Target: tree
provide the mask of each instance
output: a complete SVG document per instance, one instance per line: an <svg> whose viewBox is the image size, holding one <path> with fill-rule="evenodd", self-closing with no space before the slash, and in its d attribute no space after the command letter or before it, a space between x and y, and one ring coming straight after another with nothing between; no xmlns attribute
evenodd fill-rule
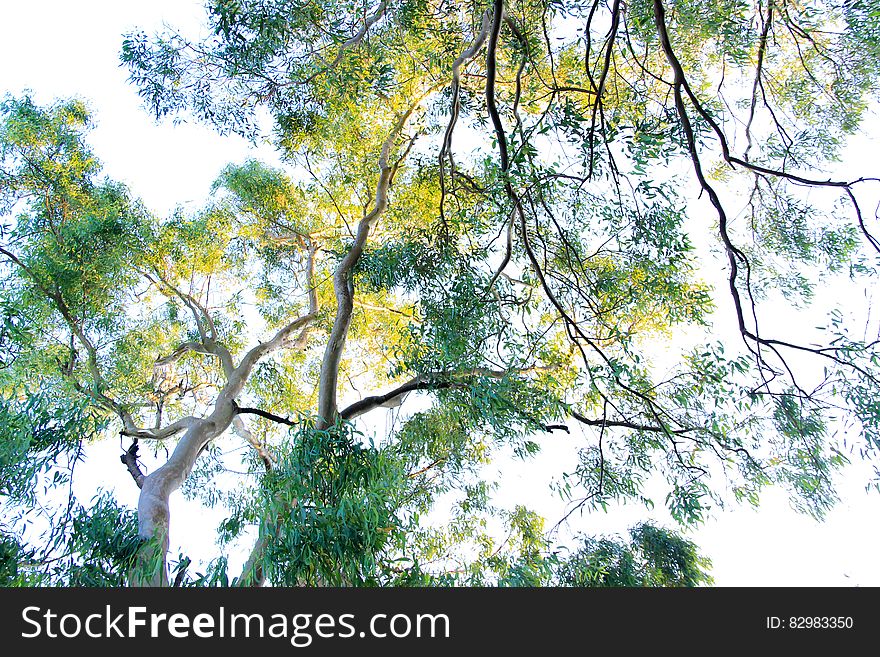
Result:
<svg viewBox="0 0 880 657"><path fill-rule="evenodd" d="M211 37L198 42L177 34L125 36L121 56L140 95L156 117L191 117L256 140L268 132L285 162L281 168L254 161L229 165L215 183L213 200L199 212L156 217L121 185L105 178L85 139L91 116L80 100L41 107L25 96L2 103L0 189L4 214L0 485L4 506L2 577L13 583L261 585L588 584L692 585L710 581L694 545L672 532L641 524L630 544L588 537L566 552L532 510L499 506L483 467L508 451L528 459L552 432L585 432L577 463L561 464L560 490L578 511L629 500L653 505L648 479L663 479L667 509L683 525L698 523L726 492L755 505L764 486L785 485L801 508L819 516L835 502L832 474L854 455L875 460L880 424L876 341L853 331L853 308L834 310L823 328L800 339L785 325L768 326L767 310L784 305L808 308L817 288L830 282L872 283L880 247L864 209L880 178L823 174L861 124L878 89L880 13L867 1L693 0L360 3L216 0L207 5ZM21 531L41 491L61 491L91 440L125 439L121 460L141 492L136 515L103 494L86 509L68 493L38 548ZM218 531L227 542L253 531L255 540L242 573L229 574L221 557L196 576L168 554L169 495L179 489L230 510ZM386 409L399 407L396 423L376 439L364 424ZM247 445L238 480L222 475L239 445ZM139 449L166 457L161 467L144 473ZM720 290L709 281L713 267L725 271ZM439 524L429 515L441 505L451 508Z"/></svg>

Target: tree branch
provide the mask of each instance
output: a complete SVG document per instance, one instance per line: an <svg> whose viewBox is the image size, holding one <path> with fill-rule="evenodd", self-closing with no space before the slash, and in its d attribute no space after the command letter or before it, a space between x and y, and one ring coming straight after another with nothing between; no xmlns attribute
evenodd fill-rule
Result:
<svg viewBox="0 0 880 657"><path fill-rule="evenodd" d="M491 24L491 12L487 10L483 13L481 28L468 48L461 53L452 64L452 82L451 86L452 96L450 119L445 131L440 151L438 155L440 192L439 211L441 222L446 227L445 212L446 185L445 180L445 161L448 156L452 166L452 158L451 149L453 133L460 113L460 67L475 56L484 43Z"/></svg>
<svg viewBox="0 0 880 657"><path fill-rule="evenodd" d="M389 163L390 152L408 119L424 99L425 93L401 115L383 144L379 158L379 174L372 209L359 222L354 241L346 254L338 264L333 276L334 291L337 303L337 312L325 350L319 378L318 421L319 428L325 428L334 422L337 414L337 388L339 367L351 321L354 294L351 273L363 253L368 238L373 227L387 208L390 182L395 170Z"/></svg>
<svg viewBox="0 0 880 657"><path fill-rule="evenodd" d="M349 421L379 407L393 408L399 406L410 392L422 390L435 390L459 387L464 387L462 380L470 378L487 378L500 379L513 374L524 374L536 371L548 371L553 368L544 366L536 366L527 368L513 368L505 370L495 370L487 368L475 368L454 372L436 372L419 375L386 393L382 394L369 396L351 404L339 413L340 418ZM551 428L561 428L555 425Z"/></svg>
<svg viewBox="0 0 880 657"><path fill-rule="evenodd" d="M190 351L205 355L216 355L215 352L202 342L194 342L190 341L181 344L172 352L166 356L158 358L154 363L154 367L162 367L172 364L177 361L186 353Z"/></svg>
<svg viewBox="0 0 880 657"><path fill-rule="evenodd" d="M353 36L343 43L334 59L330 64L308 78L305 83L310 82L322 73L332 69L340 62L345 52L361 43L369 30L374 24L380 20L385 13L387 8L386 2L383 0L375 12L366 18L360 30Z"/></svg>
<svg viewBox="0 0 880 657"><path fill-rule="evenodd" d="M266 472L272 471L273 466L273 460L264 443L257 439L251 430L246 427L242 419L237 414L232 421L233 431L251 445L258 454L264 465ZM243 410L237 409L239 413L248 411L252 409Z"/></svg>
<svg viewBox="0 0 880 657"><path fill-rule="evenodd" d="M161 440L166 439L190 428L198 422L198 418L191 416L178 419L171 424L159 429L148 429L140 428L131 423L126 423L125 427L119 434L138 439Z"/></svg>
<svg viewBox="0 0 880 657"><path fill-rule="evenodd" d="M138 488L142 488L145 476L141 470L137 462L138 454L138 443L136 438L129 448L121 455L120 460L124 464L134 480Z"/></svg>
<svg viewBox="0 0 880 657"><path fill-rule="evenodd" d="M237 414L251 414L259 416L277 423L292 427L297 426L298 423L292 420L288 417L283 417L262 409L247 407L241 407L235 404L235 410Z"/></svg>
<svg viewBox="0 0 880 657"><path fill-rule="evenodd" d="M272 338L253 347L243 358L239 365L235 369L236 378L246 377L250 372L253 367L264 355L284 346L292 334L298 330L311 324L317 317L317 312L309 312L308 314L301 316L294 320L278 331Z"/></svg>
<svg viewBox="0 0 880 657"><path fill-rule="evenodd" d="M495 86L497 67L496 52L504 11L504 5L503 0L494 0L493 7L493 22L487 46L485 95L487 109L493 124L498 142L502 172L507 172L509 167L507 142L503 125L498 112L495 100Z"/></svg>
<svg viewBox="0 0 880 657"><path fill-rule="evenodd" d="M173 295L178 297L190 310L194 318L202 343L186 343L190 345L200 345L200 349L192 348L192 350L208 355L214 355L220 360L224 374L228 379L231 375L234 368L232 357L226 346L217 341L217 333L215 324L207 309L189 294L183 292L170 283L159 271L152 268L158 280L154 280L147 272L142 272L143 276L161 290L162 286L166 287Z"/></svg>

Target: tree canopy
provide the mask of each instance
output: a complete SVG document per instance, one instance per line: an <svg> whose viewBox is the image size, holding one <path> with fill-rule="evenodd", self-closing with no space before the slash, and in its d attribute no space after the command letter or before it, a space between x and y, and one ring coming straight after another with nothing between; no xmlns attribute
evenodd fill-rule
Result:
<svg viewBox="0 0 880 657"><path fill-rule="evenodd" d="M0 581L7 584L148 585L695 585L711 582L706 558L676 531L641 523L626 542L577 530L564 546L536 511L498 499L486 466L510 455L527 460L560 434L578 442L576 460L559 464L558 493L572 503L564 524L617 501L664 505L682 527L698 523L728 496L756 505L765 486L784 485L799 508L820 517L835 503L834 472L854 458L877 462L880 433L878 330L868 308L841 296L816 329L779 319L786 308L806 318L829 284L859 291L875 284L880 246L874 231L879 178L865 171L831 174L848 139L858 134L877 99L880 64L880 9L866 0L536 0L363 2L359 0L209 0L207 39L176 33L124 35L120 56L145 107L159 120L194 120L277 147L282 166L251 160L227 165L204 208L160 216L107 176L86 138L92 119L86 102L71 99L40 107L30 96L7 97L0 106L0 312ZM222 555L194 574L189 557L169 554L170 495L176 490L227 512L217 531L222 544L252 537L243 571L231 573ZM136 511L100 491L87 507L68 493L74 465L94 441L122 439L121 462L140 492ZM148 450L162 465L145 471L140 456Z"/></svg>

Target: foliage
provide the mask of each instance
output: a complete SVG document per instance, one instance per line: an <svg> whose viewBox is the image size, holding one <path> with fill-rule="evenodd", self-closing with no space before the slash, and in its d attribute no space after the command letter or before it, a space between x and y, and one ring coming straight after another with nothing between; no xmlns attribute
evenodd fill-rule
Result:
<svg viewBox="0 0 880 657"><path fill-rule="evenodd" d="M260 528L272 536L265 557L267 574L272 581L285 585L364 585L374 582L379 555L385 550L398 523L395 517L400 474L384 454L372 447L359 445L348 427L338 426L322 431L315 429L313 420L303 419L286 448L282 446L276 466L261 483L259 516L267 526Z"/></svg>
<svg viewBox="0 0 880 657"><path fill-rule="evenodd" d="M557 573L558 583L568 586L621 587L645 586L688 587L712 583L712 578L706 573L711 563L697 552L696 545L673 532L659 528L649 523L644 523L630 529L630 543L608 538L585 539L581 547L567 559Z"/></svg>
<svg viewBox="0 0 880 657"><path fill-rule="evenodd" d="M878 98L878 11L860 0L712 0L421 2L215 0L207 4L208 39L196 41L176 32L125 35L120 55L138 92L156 118L195 118L223 132L273 140L280 161L230 163L218 178L206 207L156 217L120 183L101 178L102 166L88 145L89 108L75 99L40 108L30 97L7 98L0 107L0 274L0 492L9 520L2 533L0 573L10 583L231 585L468 585L687 586L709 584L708 561L682 535L644 523L628 540L584 537L575 514L630 502L659 507L683 527L695 525L731 498L756 505L766 485L785 485L797 507L820 518L836 501L834 474L854 457L876 461L880 437L876 324L868 311L822 293L833 285L872 286L880 247L864 207L875 200L878 178L827 174ZM574 459L560 463L554 486L569 505L564 537L531 508L500 498L489 467L535 456L552 436L571 446ZM176 489L226 515L217 532L223 550L251 550L242 573L231 572L228 553L197 562L185 552L168 563L169 494ZM71 493L72 468L95 441L127 440L122 462L141 492L140 517L105 495L84 511ZM36 498L60 503L60 515L43 517L50 539L38 550L26 527ZM780 311L823 317L814 331L801 330Z"/></svg>

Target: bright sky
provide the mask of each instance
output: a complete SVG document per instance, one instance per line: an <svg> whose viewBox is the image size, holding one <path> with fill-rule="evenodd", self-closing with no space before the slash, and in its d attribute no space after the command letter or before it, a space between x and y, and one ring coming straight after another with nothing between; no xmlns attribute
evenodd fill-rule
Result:
<svg viewBox="0 0 880 657"><path fill-rule="evenodd" d="M222 167L253 154L246 143L236 138L221 138L208 128L192 125L156 125L142 109L134 89L126 83L126 71L118 65L122 33L138 27L149 33L161 28L163 21L192 33L197 30L203 13L198 0L151 0L147 2L113 0L3 0L0 24L0 94L18 94L29 88L41 104L74 94L88 100L98 125L90 140L108 175L127 184L154 211L162 214L181 204L199 206ZM851 468L840 486L842 501L821 524L791 510L781 490L768 492L759 511L743 508L723 511L690 536L713 561L713 575L718 586L880 586L880 496L863 491L870 474L866 468ZM551 524L560 517L560 502L534 496L554 459L571 447L561 437L558 450L551 443L535 461L521 464L505 474L505 496L510 505L519 500L545 513ZM85 463L77 477L88 478L89 469L109 486L117 486L123 501L135 504L137 492L118 461L118 446L109 441L92 463ZM644 509L633 508L591 517L579 525L588 526L590 533L619 532L646 516ZM177 528L198 526L205 516L184 512L180 494L172 498L172 539ZM652 514L660 523L670 525L662 510ZM103 463L115 463L117 472L106 472ZM201 536L212 536L213 527L205 526ZM861 144L865 153L873 146Z"/></svg>

